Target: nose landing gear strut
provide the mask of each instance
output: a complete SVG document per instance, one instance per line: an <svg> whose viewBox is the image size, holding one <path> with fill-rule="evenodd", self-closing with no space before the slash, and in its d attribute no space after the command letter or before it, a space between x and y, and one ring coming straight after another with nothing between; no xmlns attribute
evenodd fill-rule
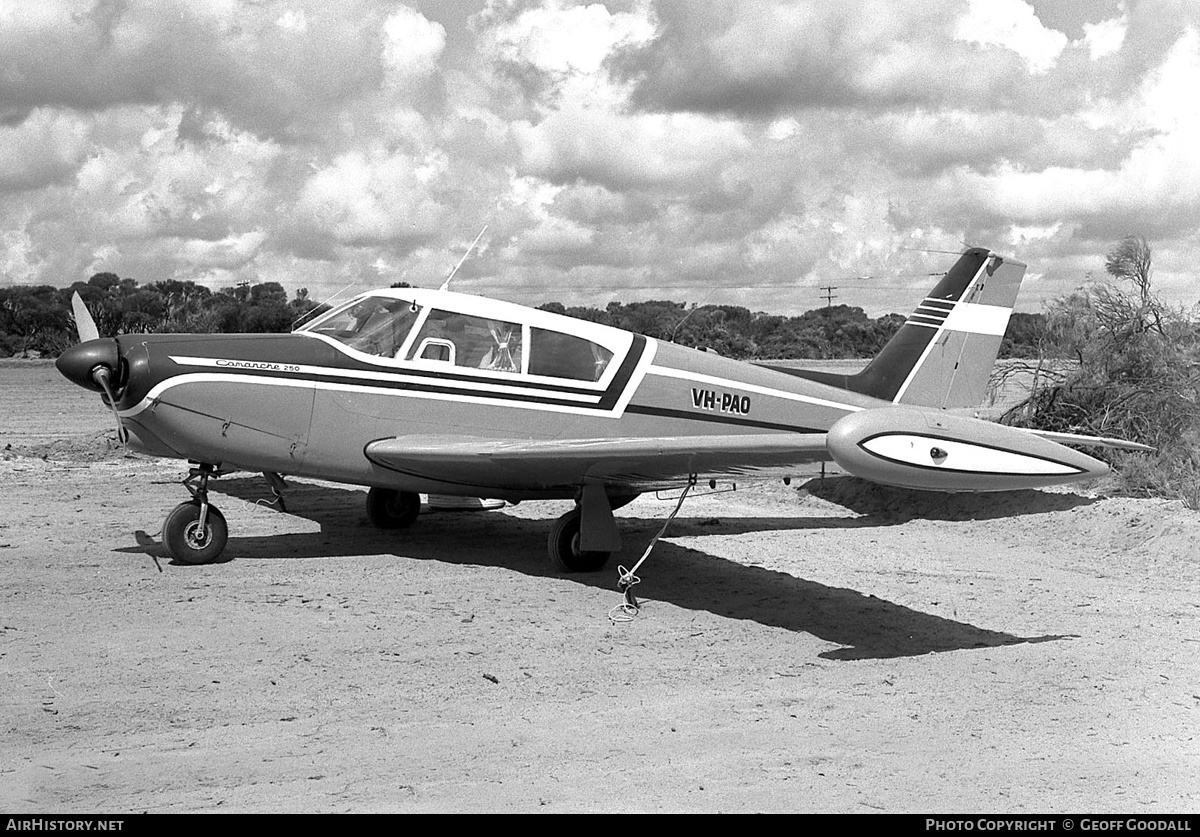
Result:
<svg viewBox="0 0 1200 837"><path fill-rule="evenodd" d="M228 534L227 524L221 512L208 501L207 487L209 479L217 476L217 472L213 465L202 464L190 470L188 478L182 482L194 499L176 506L167 516L162 529L163 544L172 558L181 563L194 565L211 563L217 560L226 545Z"/></svg>

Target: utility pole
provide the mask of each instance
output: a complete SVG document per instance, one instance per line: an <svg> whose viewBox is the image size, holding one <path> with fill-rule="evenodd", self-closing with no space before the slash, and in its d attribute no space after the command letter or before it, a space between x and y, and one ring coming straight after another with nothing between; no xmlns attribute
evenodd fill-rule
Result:
<svg viewBox="0 0 1200 837"><path fill-rule="evenodd" d="M837 298L837 295L833 294L833 291L839 288L836 286L820 286L821 290L825 291L824 295L826 299L826 308L831 308L833 299Z"/></svg>

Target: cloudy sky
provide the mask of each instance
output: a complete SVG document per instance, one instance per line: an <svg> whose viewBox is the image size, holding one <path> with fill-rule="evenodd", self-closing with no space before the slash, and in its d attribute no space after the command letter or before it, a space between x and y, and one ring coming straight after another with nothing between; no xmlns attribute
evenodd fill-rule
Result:
<svg viewBox="0 0 1200 837"><path fill-rule="evenodd" d="M239 281L275 281L318 297L397 282L436 287L485 224L487 231L455 280L455 288L530 303L592 304L662 298L791 313L820 305L822 285L837 285L837 300L877 313L908 310L962 245L988 246L1031 265L1019 309L1032 311L1103 271L1103 254L1126 234L1143 234L1154 248L1156 286L1172 303L1196 304L1200 227L1200 4L1192 0L807 0L454 1L450 0L0 0L0 283L68 284L104 270L145 282L178 277L221 288Z"/></svg>

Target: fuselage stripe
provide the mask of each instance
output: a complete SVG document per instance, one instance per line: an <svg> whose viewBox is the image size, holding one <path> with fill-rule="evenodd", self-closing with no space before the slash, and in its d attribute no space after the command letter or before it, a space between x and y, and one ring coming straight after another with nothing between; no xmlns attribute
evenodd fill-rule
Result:
<svg viewBox="0 0 1200 837"><path fill-rule="evenodd" d="M269 373L276 376L296 377L301 380L338 380L359 381L383 387L396 385L400 386L430 382L443 386L460 386L465 389L481 389L492 392L543 392L561 397L597 401L605 394L603 389L525 380L514 378L451 373L438 369L407 368L396 371L369 370L332 366L319 366L281 362L261 362L222 358L211 358L170 355L170 359L179 365L218 369L225 374L260 374Z"/></svg>
<svg viewBox="0 0 1200 837"><path fill-rule="evenodd" d="M680 379L697 383L703 383L726 389L756 394L852 412L861 411L863 407L763 386L662 366L650 366L648 374L665 377Z"/></svg>
<svg viewBox="0 0 1200 837"><path fill-rule="evenodd" d="M617 417L613 411L595 406L529 395L523 397L456 391L433 387L382 387L339 381L322 381L309 378L280 378L263 375L208 373L197 372L173 376L162 381L154 387L134 406L118 411L122 418L133 417L160 402L178 407L167 399L166 393L177 386L200 383L226 383L270 386L383 395L401 398L415 398L485 405L499 404L507 407L610 417Z"/></svg>
<svg viewBox="0 0 1200 837"><path fill-rule="evenodd" d="M782 431L782 432L811 434L826 432L822 429L746 419L682 410L639 405L631 405L626 408L627 413L722 424Z"/></svg>

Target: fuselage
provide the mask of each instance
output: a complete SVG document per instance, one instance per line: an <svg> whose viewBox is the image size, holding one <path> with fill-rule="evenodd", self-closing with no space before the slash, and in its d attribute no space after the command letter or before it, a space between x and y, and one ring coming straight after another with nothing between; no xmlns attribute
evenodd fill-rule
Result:
<svg viewBox="0 0 1200 837"><path fill-rule="evenodd" d="M719 356L544 311L449 292L397 289L375 292L286 335L129 335L116 338L123 364L117 408L134 447L149 454L212 463L227 469L270 471L350 483L415 490L517 497L573 497L583 478L530 478L524 485L446 484L435 473L401 472L373 461L364 451L374 441L396 437L432 436L556 442L775 434L799 439L824 433L845 415L888 402ZM796 455L775 464L789 467L827 458L798 444ZM379 307L376 326L355 322L355 307ZM732 463L733 472L754 469Z"/></svg>

